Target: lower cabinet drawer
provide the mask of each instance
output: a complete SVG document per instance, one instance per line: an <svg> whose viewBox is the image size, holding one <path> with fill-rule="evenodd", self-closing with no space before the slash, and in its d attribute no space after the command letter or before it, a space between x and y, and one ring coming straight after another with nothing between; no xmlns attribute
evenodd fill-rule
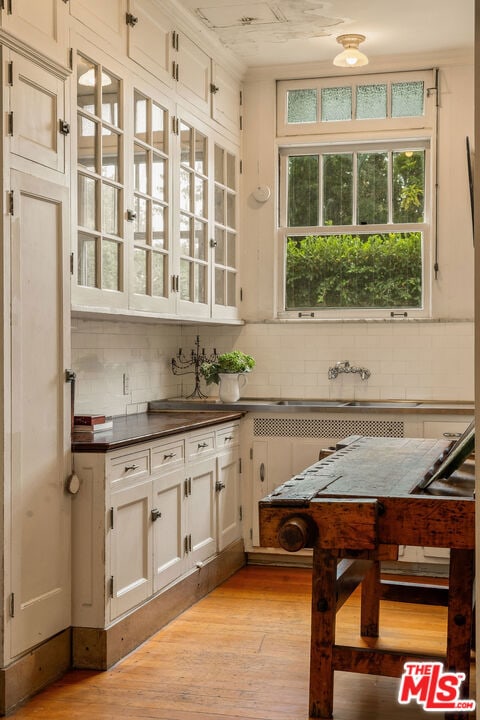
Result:
<svg viewBox="0 0 480 720"><path fill-rule="evenodd" d="M174 467L178 465L183 465L185 458L185 443L183 439L181 440L173 441L166 443L164 442L158 445L153 446L151 450L151 472L153 473L160 468Z"/></svg>
<svg viewBox="0 0 480 720"><path fill-rule="evenodd" d="M139 451L119 454L108 458L107 463L107 479L110 483L113 489L118 483L123 485L127 480L129 485L131 481L135 483L148 477L149 473L149 451L147 447Z"/></svg>

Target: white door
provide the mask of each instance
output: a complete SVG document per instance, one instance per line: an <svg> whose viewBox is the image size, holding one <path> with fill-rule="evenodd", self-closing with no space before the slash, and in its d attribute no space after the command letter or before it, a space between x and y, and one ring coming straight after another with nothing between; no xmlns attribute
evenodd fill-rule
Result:
<svg viewBox="0 0 480 720"><path fill-rule="evenodd" d="M213 457L193 463L188 470L188 485L189 489L188 504L188 517L187 524L189 563L192 567L196 562L202 561L213 555L216 550L216 524L215 501L216 459Z"/></svg>
<svg viewBox="0 0 480 720"><path fill-rule="evenodd" d="M153 526L154 593L158 591L182 575L185 569L185 519L186 485L184 467L166 473L153 482L153 505L151 514Z"/></svg>
<svg viewBox="0 0 480 720"><path fill-rule="evenodd" d="M15 656L70 625L70 500L64 488L70 460L70 386L65 383L65 369L68 365L69 312L67 255L65 242L68 229L68 192L66 188L12 170L13 212L11 220L11 337L11 544L9 557L11 574L11 655Z"/></svg>
<svg viewBox="0 0 480 720"><path fill-rule="evenodd" d="M128 53L129 57L156 77L171 87L174 82L170 60L171 56L171 40L172 24L161 8L162 3L155 2L155 0L129 0L128 6L132 21L128 28Z"/></svg>
<svg viewBox="0 0 480 720"><path fill-rule="evenodd" d="M2 28L16 37L23 39L27 38L30 45L66 67L68 60L67 33L67 3L57 0L13 0L8 7L3 7L7 4L2 2L1 22Z"/></svg>
<svg viewBox="0 0 480 720"><path fill-rule="evenodd" d="M211 80L211 59L200 47L193 42L185 35L179 33L178 40L178 57L177 87L179 94L187 100L198 110L210 116Z"/></svg>
<svg viewBox="0 0 480 720"><path fill-rule="evenodd" d="M220 454L217 460L217 480L216 484L217 500L217 519L218 551L222 550L231 543L241 537L240 504L239 459L237 451L232 450L228 452Z"/></svg>

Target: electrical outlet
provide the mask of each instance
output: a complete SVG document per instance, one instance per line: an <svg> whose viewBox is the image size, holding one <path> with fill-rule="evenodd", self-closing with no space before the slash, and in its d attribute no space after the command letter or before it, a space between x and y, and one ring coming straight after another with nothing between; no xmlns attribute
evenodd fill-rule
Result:
<svg viewBox="0 0 480 720"><path fill-rule="evenodd" d="M129 387L130 383L129 381L129 377L127 373L123 373L123 394L127 396L130 392L130 388Z"/></svg>

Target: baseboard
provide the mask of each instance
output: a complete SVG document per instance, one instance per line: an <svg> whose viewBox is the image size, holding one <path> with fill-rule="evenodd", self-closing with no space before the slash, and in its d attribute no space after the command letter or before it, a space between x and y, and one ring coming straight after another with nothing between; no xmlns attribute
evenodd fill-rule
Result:
<svg viewBox="0 0 480 720"><path fill-rule="evenodd" d="M187 576L133 611L106 629L79 627L72 628L72 662L74 668L105 670L109 668L133 650L181 613L203 597L246 564L243 539L230 546L199 568L195 569Z"/></svg>
<svg viewBox="0 0 480 720"><path fill-rule="evenodd" d="M4 668L0 669L0 714L4 716L13 711L16 707L60 677L71 667L71 628L68 628L30 651Z"/></svg>

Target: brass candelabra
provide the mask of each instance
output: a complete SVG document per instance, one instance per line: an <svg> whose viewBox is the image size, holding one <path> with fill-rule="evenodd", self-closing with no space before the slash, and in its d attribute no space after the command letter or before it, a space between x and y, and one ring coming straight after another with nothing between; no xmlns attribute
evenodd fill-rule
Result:
<svg viewBox="0 0 480 720"><path fill-rule="evenodd" d="M197 397L203 399L207 397L200 389L200 368L203 362L215 362L218 356L215 347L211 354L207 355L204 348L200 349L200 339L197 334L195 344L195 349L192 349L189 354L184 354L182 348L179 349L175 357L171 359L171 368L174 375L179 375L194 374L195 380L195 386L193 392L186 399L196 398Z"/></svg>

